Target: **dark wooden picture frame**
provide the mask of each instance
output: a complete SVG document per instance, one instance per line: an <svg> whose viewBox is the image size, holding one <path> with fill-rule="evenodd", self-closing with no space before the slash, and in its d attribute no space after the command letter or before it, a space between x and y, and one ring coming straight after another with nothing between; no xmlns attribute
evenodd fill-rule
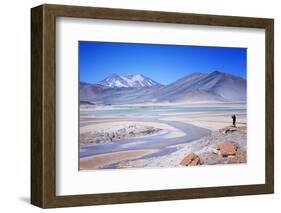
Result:
<svg viewBox="0 0 281 213"><path fill-rule="evenodd" d="M118 9L101 8L55 5L42 5L31 9L31 115L31 203L37 206L44 208L106 204L158 201L226 196L248 195L257 194L265 194L274 192L274 20L272 19L241 17L193 14L162 12ZM266 101L266 135L265 139L266 143L265 156L266 156L265 173L265 184L200 188L133 192L111 193L79 195L59 196L56 195L56 39L56 17L65 17L88 18L118 20L186 24L256 28L265 29L266 38L266 59Z"/></svg>

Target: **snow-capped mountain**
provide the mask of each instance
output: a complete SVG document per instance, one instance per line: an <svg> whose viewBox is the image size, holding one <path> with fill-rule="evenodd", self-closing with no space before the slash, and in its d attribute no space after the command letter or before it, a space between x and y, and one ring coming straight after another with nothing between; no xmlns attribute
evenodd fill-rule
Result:
<svg viewBox="0 0 281 213"><path fill-rule="evenodd" d="M112 88L133 88L148 87L157 86L161 85L157 82L151 79L140 74L134 75L120 75L114 74L97 83L99 85Z"/></svg>

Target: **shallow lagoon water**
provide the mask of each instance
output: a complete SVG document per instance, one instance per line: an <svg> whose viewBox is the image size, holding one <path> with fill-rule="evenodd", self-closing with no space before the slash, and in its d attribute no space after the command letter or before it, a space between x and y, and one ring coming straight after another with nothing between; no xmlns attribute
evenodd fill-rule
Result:
<svg viewBox="0 0 281 213"><path fill-rule="evenodd" d="M174 106L141 106L119 107L115 108L111 108L101 107L95 108L81 109L80 111L80 115L85 115L106 116L126 116L130 115L135 116L140 116L147 115L147 116L163 114L175 113L206 112L246 112L246 108L242 108L220 107L196 107Z"/></svg>

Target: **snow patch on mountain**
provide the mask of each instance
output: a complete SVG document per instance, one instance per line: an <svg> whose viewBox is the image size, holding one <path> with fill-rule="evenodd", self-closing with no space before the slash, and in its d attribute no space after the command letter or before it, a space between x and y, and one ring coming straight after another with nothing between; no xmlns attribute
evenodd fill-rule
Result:
<svg viewBox="0 0 281 213"><path fill-rule="evenodd" d="M148 87L162 85L155 81L154 81L151 79L140 74L134 75L120 75L114 74L99 82L97 83L100 85L107 86L105 87L116 88L114 87L121 88L131 88Z"/></svg>

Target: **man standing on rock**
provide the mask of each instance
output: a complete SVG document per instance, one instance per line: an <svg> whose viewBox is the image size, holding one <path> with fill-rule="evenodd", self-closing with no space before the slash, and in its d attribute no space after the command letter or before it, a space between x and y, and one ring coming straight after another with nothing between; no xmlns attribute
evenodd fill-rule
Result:
<svg viewBox="0 0 281 213"><path fill-rule="evenodd" d="M232 116L233 123L233 127L236 127L236 117L234 113Z"/></svg>

